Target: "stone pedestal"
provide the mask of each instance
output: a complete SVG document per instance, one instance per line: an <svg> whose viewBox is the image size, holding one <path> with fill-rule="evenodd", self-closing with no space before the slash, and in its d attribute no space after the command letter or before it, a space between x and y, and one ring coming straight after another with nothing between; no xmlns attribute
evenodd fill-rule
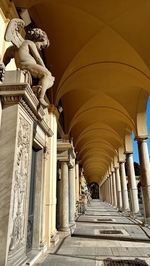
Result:
<svg viewBox="0 0 150 266"><path fill-rule="evenodd" d="M120 169L120 177L121 181L122 195L122 205L123 211L129 211L129 203L128 194L127 185L126 176L125 169L125 165L124 161L120 162L119 161Z"/></svg>
<svg viewBox="0 0 150 266"><path fill-rule="evenodd" d="M30 179L31 173L32 150L33 138L33 131L34 133L34 140L38 128L45 135L51 136L51 131L47 125L43 117L44 117L45 113L38 100L32 91L31 87L26 83L18 83L11 85L6 83L0 85L0 99L2 104L2 108L1 110L2 116L0 132L0 145L1 149L0 156L0 222L0 265L6 266L15 266L24 265L27 259L26 255L28 214L29 200ZM34 244L39 250L42 239L41 233L42 231L41 225L42 213L41 212L35 212L36 220L34 227L37 231L33 232L37 234L37 239L34 233ZM36 182L36 193L40 185L40 190L41 190L42 178L40 183ZM40 201L39 196L41 196L36 194L36 199ZM38 208L41 210L43 206Z"/></svg>
<svg viewBox="0 0 150 266"><path fill-rule="evenodd" d="M148 150L147 143L147 137L140 137L142 138L137 138L138 144L139 158L140 162L141 176L141 183L143 195L144 202L144 206L146 222L150 223L150 166Z"/></svg>
<svg viewBox="0 0 150 266"><path fill-rule="evenodd" d="M27 233L28 211L29 190L30 182L31 160L33 125L33 117L31 118L32 111L31 110L36 104L36 100L30 88L27 84L16 86L0 86L0 95L3 107L2 112L2 120L0 132L0 145L1 149L0 156L0 215L0 265L15 266L23 263L26 259L26 245ZM30 102L31 109L28 105Z"/></svg>

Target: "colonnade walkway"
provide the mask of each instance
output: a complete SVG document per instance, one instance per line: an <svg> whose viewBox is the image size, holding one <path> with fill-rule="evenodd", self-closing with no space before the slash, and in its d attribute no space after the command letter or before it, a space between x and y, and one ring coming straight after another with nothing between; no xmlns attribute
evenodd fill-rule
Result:
<svg viewBox="0 0 150 266"><path fill-rule="evenodd" d="M119 212L106 203L99 200L92 200L85 213L77 218L76 228L72 235L73 236L66 236L58 245L55 249L49 251L36 266L77 266L101 266L99 265L109 266L146 265L150 265L150 227L142 225L138 220L134 220L126 214L123 214Z"/></svg>

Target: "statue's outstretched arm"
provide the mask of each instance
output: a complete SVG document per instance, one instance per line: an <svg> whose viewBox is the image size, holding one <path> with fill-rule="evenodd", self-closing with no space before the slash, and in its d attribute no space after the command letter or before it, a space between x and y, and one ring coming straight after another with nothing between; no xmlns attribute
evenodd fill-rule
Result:
<svg viewBox="0 0 150 266"><path fill-rule="evenodd" d="M15 47L11 46L7 48L4 55L3 60L3 62L5 66L9 63L12 58L14 58L14 48Z"/></svg>
<svg viewBox="0 0 150 266"><path fill-rule="evenodd" d="M36 43L30 42L30 45L29 43L31 53L37 63L38 64L44 67L45 67L45 65L39 53L35 44Z"/></svg>

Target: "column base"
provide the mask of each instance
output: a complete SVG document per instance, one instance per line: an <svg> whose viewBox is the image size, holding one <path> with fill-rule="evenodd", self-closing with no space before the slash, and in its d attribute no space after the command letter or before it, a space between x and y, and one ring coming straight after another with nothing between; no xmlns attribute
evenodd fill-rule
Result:
<svg viewBox="0 0 150 266"><path fill-rule="evenodd" d="M71 235L73 233L76 227L76 223L74 222L75 223L70 223L70 229Z"/></svg>
<svg viewBox="0 0 150 266"><path fill-rule="evenodd" d="M125 214L130 215L130 209L123 209L123 207L120 211Z"/></svg>
<svg viewBox="0 0 150 266"><path fill-rule="evenodd" d="M31 265L29 266L33 265L34 265L34 264L47 250L47 244L46 247L41 249L41 250L32 249L27 255L28 257L28 263L27 261L25 265Z"/></svg>
<svg viewBox="0 0 150 266"><path fill-rule="evenodd" d="M59 231L64 232L70 232L70 227L63 227L59 228Z"/></svg>
<svg viewBox="0 0 150 266"><path fill-rule="evenodd" d="M45 252L46 251L48 246L46 241L42 241L44 242L40 242L40 249Z"/></svg>
<svg viewBox="0 0 150 266"><path fill-rule="evenodd" d="M50 241L50 247L53 247L57 245L55 244L57 244L59 240L59 236L57 231L51 236Z"/></svg>

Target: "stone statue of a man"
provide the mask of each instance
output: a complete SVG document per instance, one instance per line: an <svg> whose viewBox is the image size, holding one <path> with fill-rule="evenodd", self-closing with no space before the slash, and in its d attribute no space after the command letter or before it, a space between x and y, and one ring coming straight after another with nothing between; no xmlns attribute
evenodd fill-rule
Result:
<svg viewBox="0 0 150 266"><path fill-rule="evenodd" d="M47 107L48 105L44 98L46 91L53 86L54 78L46 67L40 55L39 51L49 46L49 41L47 36L45 32L40 29L36 28L28 32L27 39L25 39L21 36L20 32L24 27L25 25L23 20L16 18L10 21L7 27L5 35L5 41L11 41L13 45L9 47L6 51L4 55L3 60L5 66L10 62L11 58L15 58L16 67L20 69L29 71L32 77L38 79L38 84L36 88L39 93L39 100L42 106Z"/></svg>

